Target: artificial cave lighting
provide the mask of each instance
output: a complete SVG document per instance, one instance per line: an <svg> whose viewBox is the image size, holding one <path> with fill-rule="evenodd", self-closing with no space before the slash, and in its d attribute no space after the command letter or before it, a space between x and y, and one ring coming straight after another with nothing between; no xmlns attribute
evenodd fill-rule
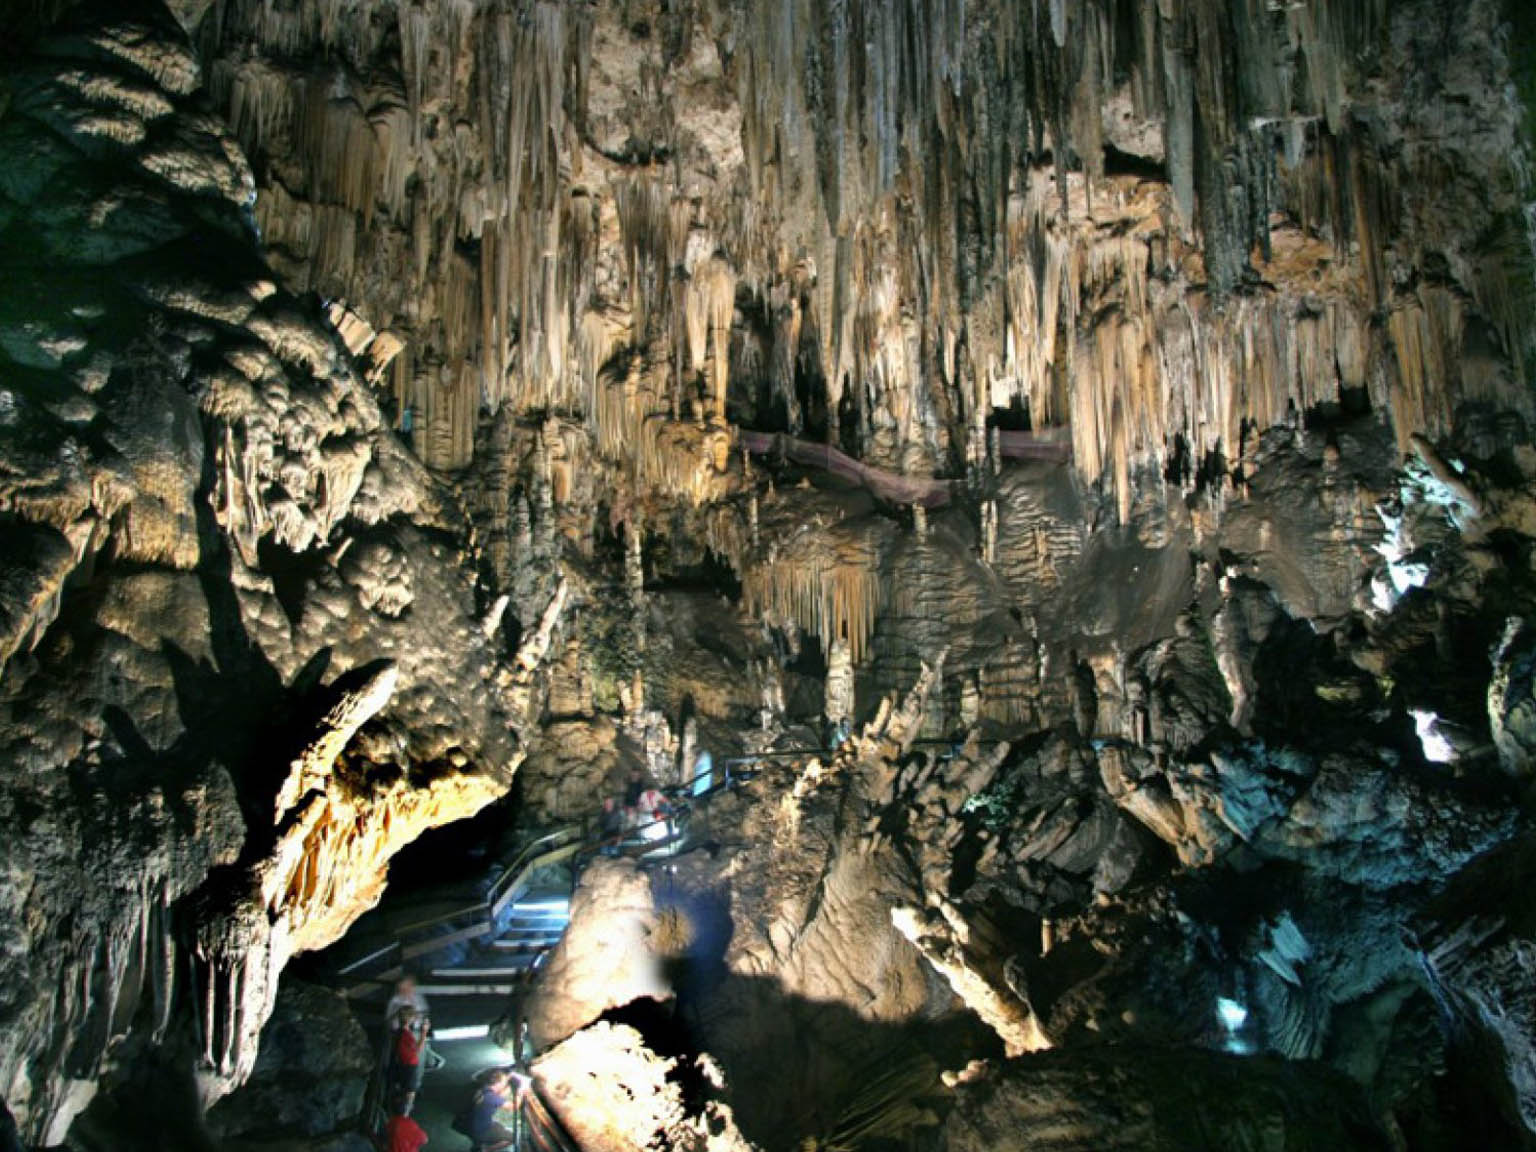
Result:
<svg viewBox="0 0 1536 1152"><path fill-rule="evenodd" d="M1434 712L1429 710L1409 709L1425 759L1433 763L1453 763L1457 758L1456 749L1439 729L1439 716Z"/></svg>

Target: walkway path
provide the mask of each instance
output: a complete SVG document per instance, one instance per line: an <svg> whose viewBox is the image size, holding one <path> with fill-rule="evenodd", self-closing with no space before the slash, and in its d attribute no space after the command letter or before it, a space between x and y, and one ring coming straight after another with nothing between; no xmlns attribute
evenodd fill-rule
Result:
<svg viewBox="0 0 1536 1152"><path fill-rule="evenodd" d="M359 1008L377 1051L385 1052L384 1008L395 982L409 970L430 1006L435 1050L446 1063L425 1075L412 1115L428 1134L431 1150L468 1150L470 1140L452 1129L452 1119L467 1105L479 1073L512 1064L515 1056L490 1035L498 1023L518 1018L518 999L526 994L541 963L562 937L569 921L569 899L583 864L602 850L643 858L675 853L687 839L686 813L677 824L662 820L607 841L573 826L559 829L527 845L480 901L455 905L381 932L371 945L357 947L361 954L337 970L337 977ZM377 1084L370 1086L368 1109L373 1122L383 1123ZM742 781L738 776L700 796L686 797L690 805ZM542 1145L536 1137L528 1146L554 1152L547 1135ZM523 1113L539 1113L543 1106L535 1099Z"/></svg>
<svg viewBox="0 0 1536 1152"><path fill-rule="evenodd" d="M961 482L956 480L907 476L860 461L827 444L795 439L786 435L739 429L738 435L743 448L755 455L775 454L800 465L824 470L867 488L881 498L897 504L920 504L929 508L947 505ZM999 451L1004 458L1045 460L1060 463L1071 458L1071 446L1063 429L1051 429L1038 432L999 431Z"/></svg>

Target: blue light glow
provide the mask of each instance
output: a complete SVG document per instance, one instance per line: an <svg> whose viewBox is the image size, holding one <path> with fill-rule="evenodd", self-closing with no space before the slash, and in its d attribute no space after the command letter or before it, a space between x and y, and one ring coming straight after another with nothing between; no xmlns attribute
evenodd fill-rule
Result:
<svg viewBox="0 0 1536 1152"><path fill-rule="evenodd" d="M1223 997L1218 997L1217 1004L1217 1013L1219 1018L1228 1031L1234 1032L1240 1029L1246 1021L1248 1016L1248 1011L1245 1006L1233 1000Z"/></svg>

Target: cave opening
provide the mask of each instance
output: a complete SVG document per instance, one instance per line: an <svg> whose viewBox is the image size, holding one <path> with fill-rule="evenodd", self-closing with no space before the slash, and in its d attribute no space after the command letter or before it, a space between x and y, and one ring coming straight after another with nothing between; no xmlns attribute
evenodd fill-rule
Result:
<svg viewBox="0 0 1536 1152"><path fill-rule="evenodd" d="M411 899L428 890L449 887L475 889L492 881L518 840L525 807L514 777L514 786L509 794L470 817L427 831L390 859L388 875L391 900Z"/></svg>
<svg viewBox="0 0 1536 1152"><path fill-rule="evenodd" d="M1028 432L1033 431L1034 427L1027 399L1015 393L1011 398L1008 405L1001 407L994 405L988 410L987 427L1009 431Z"/></svg>
<svg viewBox="0 0 1536 1152"><path fill-rule="evenodd" d="M1352 424L1370 415L1372 410L1368 388L1364 386L1354 387L1339 385L1336 399L1317 403L1308 407L1303 415L1303 427L1310 431L1332 432Z"/></svg>
<svg viewBox="0 0 1536 1152"><path fill-rule="evenodd" d="M740 603L743 584L728 559L707 545L701 548L690 541L685 533L675 531L670 533L648 532L643 546L649 575L647 591L705 592L715 594L732 604Z"/></svg>

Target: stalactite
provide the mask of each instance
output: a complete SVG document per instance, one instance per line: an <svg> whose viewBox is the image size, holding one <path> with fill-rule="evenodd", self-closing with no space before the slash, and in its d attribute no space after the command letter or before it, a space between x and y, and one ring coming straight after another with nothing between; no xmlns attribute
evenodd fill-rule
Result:
<svg viewBox="0 0 1536 1152"><path fill-rule="evenodd" d="M413 146L419 146L421 139L421 113L432 44L431 16L425 8L414 4L401 4L397 12L401 49L401 68L409 100L410 140Z"/></svg>
<svg viewBox="0 0 1536 1152"><path fill-rule="evenodd" d="M838 525L811 529L782 544L777 556L772 553L748 567L743 580L744 594L754 610L775 619L790 621L818 638L825 653L840 641L846 645L851 659L857 664L864 658L881 606L880 560L884 537Z"/></svg>
<svg viewBox="0 0 1536 1152"><path fill-rule="evenodd" d="M929 474L961 457L979 475L988 407L1021 405L1035 428L1071 424L1078 469L1128 511L1128 490L1160 463L1172 438L1236 459L1245 420L1263 427L1360 387L1395 419L1445 421L1416 399L1420 368L1458 340L1393 286L1404 183L1435 177L1415 148L1387 147L1397 129L1358 111L1388 43L1386 2L1173 0L1130 8L1107 0L992 6L947 1L750 4L714 14L740 118L741 173L721 173L720 196L698 198L687 186L680 108L664 67L646 58L634 78L649 119L634 131L676 163L610 163L582 145L592 13L585 7L530 0L506 7L403 2L388 21L339 0L224 0L214 16L210 85L250 151L299 162L304 189L266 181L255 208L268 243L301 269L305 287L403 313L369 316L418 350L416 409L434 416L417 443L437 466L467 463L478 407L586 414L608 460L644 442L639 472L697 491L677 440L646 429L652 416L678 417L700 391L699 414L724 418L736 292L768 316L770 337L739 339L734 371L765 379L797 428L804 422L796 381L824 378L830 411L849 400L862 457L884 467ZM1465 284L1519 373L1527 326L1504 260L1492 258ZM1104 171L1105 148L1122 146L1104 109L1125 94L1145 126L1135 154L1167 175L1144 184ZM388 228L409 228L412 276L380 290L380 240ZM616 395L599 371L624 344L647 362L645 384ZM1469 398L1511 400L1496 371L1451 382ZM594 281L616 232L627 285ZM1298 254L1294 233L1333 250L1333 266ZM1327 279L1316 298L1298 302L1313 266ZM457 253L460 242L479 243L478 269ZM424 138L424 108L438 113L435 142ZM1383 339L1371 313L1395 317Z"/></svg>

